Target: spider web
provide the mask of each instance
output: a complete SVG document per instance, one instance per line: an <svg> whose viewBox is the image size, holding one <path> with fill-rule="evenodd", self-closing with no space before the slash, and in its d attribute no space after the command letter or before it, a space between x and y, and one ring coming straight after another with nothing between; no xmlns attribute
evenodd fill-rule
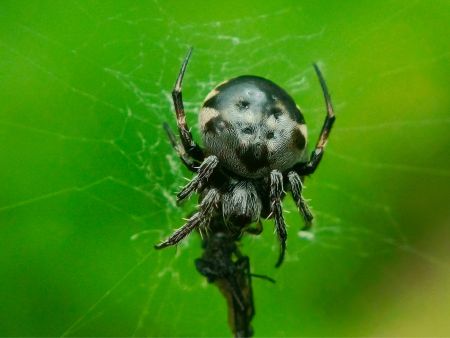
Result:
<svg viewBox="0 0 450 338"><path fill-rule="evenodd" d="M175 126L170 93L179 66L189 46L196 46L186 75L183 94L189 122L195 136L199 140L196 118L199 106L210 89L226 78L244 74L256 74L272 79L288 90L300 104L308 122L310 143L314 143L325 114L320 88L310 62L317 61L324 72L332 93L338 118L321 169L307 182L306 197L310 199L317 220L313 233L298 232L300 219L291 201L284 203L290 235L285 267L278 271L272 269L279 249L268 221L263 236L244 238L243 252L249 255L255 272L274 275L279 281L278 290L290 290L288 275L299 266L306 269L319 261L338 265L347 260L359 267L379 256L389 257L399 252L418 258L431 265L449 268L444 260L413 244L401 220L399 206L390 199L389 192L371 194L362 176L367 173L389 181L390 173L416 178L426 176L445 181L450 175L447 164L428 166L410 156L397 161L384 160L376 142L361 147L356 140L366 137L381 140L381 146L390 144L387 139L401 135L404 128L419 134L426 128L431 134L441 132L450 122L446 114L435 114L430 117L414 114L378 119L375 108L362 117L357 110L369 108L361 100L384 83L390 86L401 76L439 67L448 59L449 51L443 50L409 61L374 65L376 61L365 60L371 75L363 82L358 70L341 71L349 55L375 36L385 34L392 23L401 22L420 9L420 2L411 2L395 8L385 17L381 11L375 12L377 19L368 29L343 33L347 39L334 39L335 23L313 22L314 9L295 6L275 10L262 6L259 12L246 16L234 16L225 12L220 20L171 14L171 6L155 1L143 6L127 5L101 11L93 6L73 1L67 4L69 10L88 22L81 38L55 33L23 20L13 23L16 34L66 61L57 64L44 53L33 52L6 37L1 39L0 75L9 81L10 67L16 61L50 87L47 94L52 103L41 114L12 116L4 113L0 121L2 136L28 140L24 146L51 144L41 154L56 166L48 174L62 176L46 185L45 175L36 174L20 189L6 189L6 195L0 199L0 214L9 223L26 212L40 214L41 208L68 215L67 230L56 230L59 239L83 251L84 245L67 239L80 228L92 227L85 240L100 251L100 258L87 268L82 257L74 270L87 280L101 278L102 282L84 295L51 335L73 336L94 335L178 335L181 326L185 335L209 335L212 329L206 323L217 323L219 332L226 335L226 309L216 289L207 285L194 269L193 260L201 255L200 240L194 234L175 250L153 251L152 246L170 233L195 206L195 200L177 208L174 196L189 175L180 163L167 141L161 126L166 120ZM255 281L255 296L265 308L276 297L274 288ZM269 312L257 307L259 324ZM430 143L422 142L417 152L425 153ZM395 49L394 41L386 40L384 48ZM84 70L72 78L71 66ZM86 280L74 293L92 286ZM280 335L290 332L280 328L270 333ZM108 246L107 240L120 241L117 247ZM405 33L407 45L416 37ZM36 227L33 220L28 220L29 230ZM107 269L116 262L116 274ZM115 319L127 323L116 327ZM102 32L115 31L114 38ZM300 19L304 24L290 25ZM68 101L58 98L62 92ZM119 252L106 254L109 249Z"/></svg>

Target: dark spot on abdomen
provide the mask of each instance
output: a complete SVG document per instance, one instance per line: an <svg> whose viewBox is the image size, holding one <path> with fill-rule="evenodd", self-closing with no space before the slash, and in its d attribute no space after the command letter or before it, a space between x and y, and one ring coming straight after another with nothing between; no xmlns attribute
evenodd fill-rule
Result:
<svg viewBox="0 0 450 338"><path fill-rule="evenodd" d="M293 131L292 135L293 145L299 149L302 150L305 148L306 141L305 137L302 133L299 128L295 128Z"/></svg>
<svg viewBox="0 0 450 338"><path fill-rule="evenodd" d="M212 118L205 124L204 128L204 132L209 133L217 134L225 129L227 124L225 121L224 122L220 116L215 116L217 117Z"/></svg>
<svg viewBox="0 0 450 338"><path fill-rule="evenodd" d="M254 172L261 168L269 166L268 155L268 150L266 144L258 144L256 145L251 145L244 149L238 149L237 152L238 157L242 163L247 169L250 172Z"/></svg>

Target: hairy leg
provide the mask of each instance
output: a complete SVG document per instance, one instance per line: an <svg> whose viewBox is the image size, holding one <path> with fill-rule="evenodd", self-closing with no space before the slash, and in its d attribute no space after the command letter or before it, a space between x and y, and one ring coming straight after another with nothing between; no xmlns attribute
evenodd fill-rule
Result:
<svg viewBox="0 0 450 338"><path fill-rule="evenodd" d="M175 135L167 123L164 123L163 126L169 139L170 143L175 150L180 159L183 163L189 170L193 172L197 172L198 171L198 167L196 167L194 162L187 153L184 147L178 143Z"/></svg>
<svg viewBox="0 0 450 338"><path fill-rule="evenodd" d="M315 70L322 88L323 93L326 106L327 114L318 140L315 148L311 155L310 160L306 164L304 163L294 166L294 170L301 176L312 174L317 168L322 158L324 151L325 146L326 146L331 129L335 120L335 116L329 92L324 78L317 64L314 64L314 68Z"/></svg>
<svg viewBox="0 0 450 338"><path fill-rule="evenodd" d="M203 189L205 184L213 173L219 162L217 156L211 155L206 158L203 162L198 169L198 173L177 195L177 202L181 202L194 192L199 192Z"/></svg>
<svg viewBox="0 0 450 338"><path fill-rule="evenodd" d="M276 267L278 267L282 264L285 255L287 235L286 226L283 215L282 210L282 206L281 202L283 193L283 177L281 173L277 170L273 170L270 175L270 191L271 209L273 217L275 221L275 228L278 238L280 242L280 252Z"/></svg>
<svg viewBox="0 0 450 338"><path fill-rule="evenodd" d="M177 123L182 145L186 153L198 162L202 162L204 158L203 152L200 146L194 141L191 133L186 121L186 117L184 107L182 96L182 83L186 68L192 52L192 48L190 48L186 56L180 69L179 74L175 83L174 87L172 91L172 97L176 113Z"/></svg>
<svg viewBox="0 0 450 338"><path fill-rule="evenodd" d="M305 221L305 225L304 230L309 229L312 224L313 216L308 205L302 195L303 184L299 175L296 172L292 171L288 173L288 178L291 186L291 190L292 196L297 206Z"/></svg>
<svg viewBox="0 0 450 338"><path fill-rule="evenodd" d="M161 243L155 246L156 249L161 249L170 246L175 245L181 241L195 229L204 226L208 224L214 212L218 207L220 200L220 192L216 189L210 189L200 204L199 211L189 218L185 224L174 232L170 237Z"/></svg>

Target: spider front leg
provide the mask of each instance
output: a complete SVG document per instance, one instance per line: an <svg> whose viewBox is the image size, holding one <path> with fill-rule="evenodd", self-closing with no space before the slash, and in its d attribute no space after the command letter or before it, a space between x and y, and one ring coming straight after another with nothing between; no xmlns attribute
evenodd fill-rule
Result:
<svg viewBox="0 0 450 338"><path fill-rule="evenodd" d="M278 238L280 242L280 252L276 267L278 267L282 264L285 255L287 235L286 226L282 212L282 206L281 202L283 193L283 177L281 173L277 170L273 170L270 175L270 191L271 211L275 221L275 227Z"/></svg>
<svg viewBox="0 0 450 338"><path fill-rule="evenodd" d="M189 170L193 172L197 172L198 168L196 167L194 162L188 155L184 147L178 143L175 135L172 130L167 123L164 123L163 126L169 139L170 143L175 150L180 159L183 163Z"/></svg>
<svg viewBox="0 0 450 338"><path fill-rule="evenodd" d="M288 173L288 178L290 183L292 196L297 206L305 221L305 225L303 230L308 230L312 224L313 216L307 203L302 195L303 184L299 175L296 172L292 171Z"/></svg>
<svg viewBox="0 0 450 338"><path fill-rule="evenodd" d="M202 150L200 146L196 144L189 129L187 125L186 118L182 96L182 83L186 68L192 52L192 46L188 52L184 60L182 65L178 76L172 91L172 97L176 113L177 123L182 145L185 153L191 157L196 161L200 163L204 160L204 155Z"/></svg>
<svg viewBox="0 0 450 338"><path fill-rule="evenodd" d="M199 192L203 189L205 184L213 173L219 162L217 156L211 155L206 158L203 162L198 169L198 174L180 191L177 195L177 202L180 202L186 198L195 191Z"/></svg>
<svg viewBox="0 0 450 338"><path fill-rule="evenodd" d="M218 190L213 188L214 189L209 190L199 206L199 211L192 216L187 221L182 227L178 229L167 239L161 243L155 246L156 249L162 249L169 246L175 245L181 241L195 229L201 227L207 226L209 224L210 220L213 215L215 210L217 210L220 200L220 194Z"/></svg>
<svg viewBox="0 0 450 338"><path fill-rule="evenodd" d="M293 169L301 176L312 174L317 168L322 158L324 151L325 146L326 146L331 129L335 120L335 116L332 104L330 95L325 81L321 72L317 64L313 65L317 75L322 88L323 93L327 111L327 115L324 122L320 135L315 148L311 155L310 159L307 163L297 164Z"/></svg>

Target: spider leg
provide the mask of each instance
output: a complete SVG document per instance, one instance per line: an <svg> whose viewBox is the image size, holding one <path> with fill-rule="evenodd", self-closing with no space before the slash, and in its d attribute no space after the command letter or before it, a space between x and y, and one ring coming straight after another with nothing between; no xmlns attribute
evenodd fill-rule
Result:
<svg viewBox="0 0 450 338"><path fill-rule="evenodd" d="M282 212L282 206L281 202L283 191L283 177L281 173L277 170L272 170L270 177L270 191L271 209L275 222L275 227L278 238L280 242L280 252L276 267L279 267L282 263L284 259L286 247L286 243L287 235L286 226Z"/></svg>
<svg viewBox="0 0 450 338"><path fill-rule="evenodd" d="M155 246L156 249L162 249L169 246L175 245L185 238L188 235L196 228L208 223L217 207L220 200L220 195L219 191L215 189L211 189L206 195L202 201L200 205L200 210L193 215L188 220L183 226L178 229L168 238L166 240Z"/></svg>
<svg viewBox="0 0 450 338"><path fill-rule="evenodd" d="M292 196L296 204L304 219L305 223L303 230L306 230L310 228L312 224L313 216L307 203L303 197L302 194L303 185L300 176L294 171L288 172L288 178L290 183Z"/></svg>
<svg viewBox="0 0 450 338"><path fill-rule="evenodd" d="M197 192L201 191L204 187L204 185L213 173L219 162L217 156L211 155L206 158L203 162L198 169L198 174L185 186L183 188L177 195L177 202L180 202L186 198L195 191Z"/></svg>
<svg viewBox="0 0 450 338"><path fill-rule="evenodd" d="M169 139L170 143L183 163L189 170L193 172L197 172L198 168L197 168L192 160L188 155L184 147L178 143L175 135L167 123L164 123L163 126Z"/></svg>
<svg viewBox="0 0 450 338"><path fill-rule="evenodd" d="M323 93L327 111L327 114L318 140L315 148L311 155L310 160L305 164L300 164L293 167L300 176L312 174L317 168L320 162L323 155L325 146L326 146L331 129L335 120L335 116L334 111L332 105L331 98L327 86L323 76L317 64L313 64L315 70L322 88Z"/></svg>
<svg viewBox="0 0 450 338"><path fill-rule="evenodd" d="M184 60L180 70L172 92L172 97L176 113L177 123L178 128L180 135L181 141L186 153L198 162L202 162L204 158L203 152L200 146L194 141L191 133L188 127L186 122L186 118L182 96L182 83L186 68L192 52L192 46L188 52Z"/></svg>

